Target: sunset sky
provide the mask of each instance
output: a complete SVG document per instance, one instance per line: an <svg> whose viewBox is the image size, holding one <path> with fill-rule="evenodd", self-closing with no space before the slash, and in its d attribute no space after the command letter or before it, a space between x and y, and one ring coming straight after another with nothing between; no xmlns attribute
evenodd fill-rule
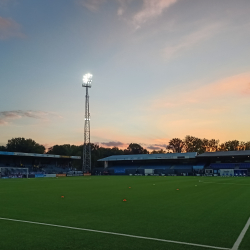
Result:
<svg viewBox="0 0 250 250"><path fill-rule="evenodd" d="M149 149L164 148L170 139L176 137L183 138L187 135L210 139L218 139L222 142L233 139L250 141L250 0L244 0L34 0L0 0L0 145L5 145L8 139L15 137L31 138L47 147L56 144L81 144L83 140L84 108L85 88L81 87L82 75L89 72L93 74L93 85L90 91L91 141L104 146L126 147L129 142L139 143Z"/></svg>

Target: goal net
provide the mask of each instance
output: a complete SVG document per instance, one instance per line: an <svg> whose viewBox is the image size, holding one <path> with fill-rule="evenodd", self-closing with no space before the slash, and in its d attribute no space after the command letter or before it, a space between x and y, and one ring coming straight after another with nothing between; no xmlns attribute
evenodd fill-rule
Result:
<svg viewBox="0 0 250 250"><path fill-rule="evenodd" d="M154 174L154 169L145 169L144 171L145 175L150 175Z"/></svg>
<svg viewBox="0 0 250 250"><path fill-rule="evenodd" d="M28 174L29 174L28 168L22 168L6 167L0 167L0 178L6 179L9 178L28 178Z"/></svg>
<svg viewBox="0 0 250 250"><path fill-rule="evenodd" d="M205 175L208 176L212 176L213 174L213 169L205 169Z"/></svg>

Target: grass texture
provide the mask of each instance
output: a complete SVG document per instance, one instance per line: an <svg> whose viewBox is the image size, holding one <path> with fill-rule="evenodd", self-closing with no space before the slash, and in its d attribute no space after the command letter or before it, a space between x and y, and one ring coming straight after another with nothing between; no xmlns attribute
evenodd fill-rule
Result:
<svg viewBox="0 0 250 250"><path fill-rule="evenodd" d="M238 237L250 216L250 178L190 177L129 176L92 176L90 177L44 178L28 179L0 179L0 217L46 223L66 226L99 230L161 239L231 248ZM32 249L45 250L74 250L78 249L85 250L149 250L154 249L183 250L201 250L206 248L170 243L83 231L17 222L0 220L0 250L25 250ZM250 230L249 228L239 248L239 250L250 250Z"/></svg>

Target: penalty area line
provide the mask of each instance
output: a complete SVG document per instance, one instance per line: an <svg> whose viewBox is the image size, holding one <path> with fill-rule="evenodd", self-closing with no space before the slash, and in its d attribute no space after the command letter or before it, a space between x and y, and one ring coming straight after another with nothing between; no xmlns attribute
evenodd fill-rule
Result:
<svg viewBox="0 0 250 250"><path fill-rule="evenodd" d="M233 246L232 250L238 250L238 248L244 237L250 225L250 218L249 218L245 226L241 232L239 236Z"/></svg>
<svg viewBox="0 0 250 250"><path fill-rule="evenodd" d="M206 245L191 243L175 241L171 240L167 240L163 239L155 238L140 236L125 234L112 232L96 230L92 229L80 228L67 226L52 224L37 222L21 220L6 218L4 218L0 217L0 220L11 221L25 223L40 225L55 227L62 228L77 230L92 232L100 233L105 234L121 236L126 237L142 239L149 240L164 242L178 244L194 246L206 248L215 249L230 250L230 248L219 247L215 246Z"/></svg>

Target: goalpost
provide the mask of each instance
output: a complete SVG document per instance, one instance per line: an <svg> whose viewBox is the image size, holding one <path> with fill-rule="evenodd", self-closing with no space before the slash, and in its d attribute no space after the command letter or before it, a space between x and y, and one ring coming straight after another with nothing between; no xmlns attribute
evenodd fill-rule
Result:
<svg viewBox="0 0 250 250"><path fill-rule="evenodd" d="M25 174L26 176L26 178L28 178L29 170L28 168L24 168L8 167L0 167L0 178L24 178Z"/></svg>
<svg viewBox="0 0 250 250"><path fill-rule="evenodd" d="M213 176L213 169L205 169L205 175L208 176Z"/></svg>
<svg viewBox="0 0 250 250"><path fill-rule="evenodd" d="M145 169L144 172L145 175L150 175L154 174L154 169Z"/></svg>

